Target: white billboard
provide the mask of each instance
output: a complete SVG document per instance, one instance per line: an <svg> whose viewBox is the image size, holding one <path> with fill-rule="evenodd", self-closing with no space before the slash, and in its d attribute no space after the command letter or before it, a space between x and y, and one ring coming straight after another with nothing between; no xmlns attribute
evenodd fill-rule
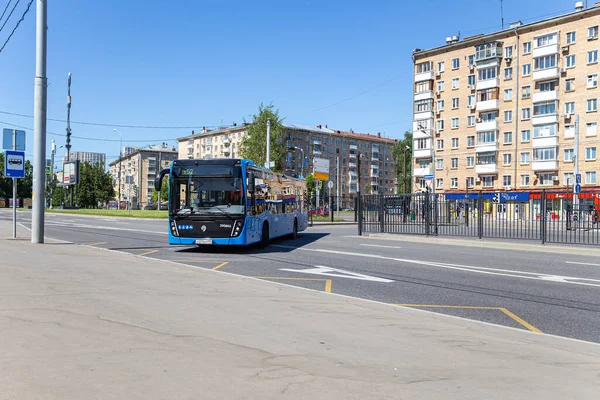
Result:
<svg viewBox="0 0 600 400"><path fill-rule="evenodd" d="M329 176L330 166L329 159L317 158L313 158L313 170L314 178L318 180L322 180L324 181L329 180Z"/></svg>

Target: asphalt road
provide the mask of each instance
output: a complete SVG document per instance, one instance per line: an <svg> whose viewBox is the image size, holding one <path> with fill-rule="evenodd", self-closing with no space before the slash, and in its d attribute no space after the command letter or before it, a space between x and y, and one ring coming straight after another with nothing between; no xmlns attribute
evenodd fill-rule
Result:
<svg viewBox="0 0 600 400"><path fill-rule="evenodd" d="M600 258L586 255L586 247L577 255L529 251L471 247L466 240L462 246L433 244L424 240L420 242L394 241L356 236L356 226L316 226L307 230L296 240L278 240L266 248L218 248L174 247L167 244L167 221L138 220L46 214L46 236L71 242L105 248L163 260L175 261L203 268L209 268L308 288L455 315L512 327L596 342L600 341ZM30 213L23 212L18 217L23 226L30 227ZM11 213L2 210L0 219L11 219Z"/></svg>

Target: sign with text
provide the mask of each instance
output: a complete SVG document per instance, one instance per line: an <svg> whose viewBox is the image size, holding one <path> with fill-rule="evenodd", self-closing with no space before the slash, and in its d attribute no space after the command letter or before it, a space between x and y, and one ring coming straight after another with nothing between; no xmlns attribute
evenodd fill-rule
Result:
<svg viewBox="0 0 600 400"><path fill-rule="evenodd" d="M78 160L74 161L65 162L63 166L63 184L68 185L75 185L79 183L79 161Z"/></svg>
<svg viewBox="0 0 600 400"><path fill-rule="evenodd" d="M322 180L326 181L329 180L329 173L330 167L328 159L318 158L313 158L313 172L315 180Z"/></svg>
<svg viewBox="0 0 600 400"><path fill-rule="evenodd" d="M3 149L8 150L12 150L25 151L26 135L25 131L9 129L4 128L3 131ZM13 146L14 142L16 142L16 147Z"/></svg>
<svg viewBox="0 0 600 400"><path fill-rule="evenodd" d="M5 152L4 175L8 178L24 178L25 162L25 155L23 151L13 151L7 150Z"/></svg>

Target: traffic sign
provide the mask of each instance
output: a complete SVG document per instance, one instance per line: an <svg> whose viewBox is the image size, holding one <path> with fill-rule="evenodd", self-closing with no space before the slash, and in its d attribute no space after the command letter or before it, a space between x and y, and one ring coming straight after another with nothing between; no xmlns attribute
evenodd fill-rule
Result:
<svg viewBox="0 0 600 400"><path fill-rule="evenodd" d="M332 189L334 185L332 181L329 181L328 184L328 188L331 189Z"/></svg>
<svg viewBox="0 0 600 400"><path fill-rule="evenodd" d="M5 168L4 173L7 178L24 178L25 160L25 155L23 151L15 151L5 150Z"/></svg>
<svg viewBox="0 0 600 400"><path fill-rule="evenodd" d="M428 175L424 175L424 180L433 180L434 177L433 174L426 174Z"/></svg>
<svg viewBox="0 0 600 400"><path fill-rule="evenodd" d="M574 190L574 191L576 194L580 194L581 190L581 186L580 184L576 184Z"/></svg>
<svg viewBox="0 0 600 400"><path fill-rule="evenodd" d="M499 192L495 192L493 197L492 199L493 203L500 203L500 194Z"/></svg>
<svg viewBox="0 0 600 400"><path fill-rule="evenodd" d="M26 143L26 135L25 131L9 129L4 128L3 131L3 149L10 150L25 151ZM16 147L12 145L16 143Z"/></svg>
<svg viewBox="0 0 600 400"><path fill-rule="evenodd" d="M577 173L579 174L576 174L576 182L574 183L579 184L581 183L581 174Z"/></svg>

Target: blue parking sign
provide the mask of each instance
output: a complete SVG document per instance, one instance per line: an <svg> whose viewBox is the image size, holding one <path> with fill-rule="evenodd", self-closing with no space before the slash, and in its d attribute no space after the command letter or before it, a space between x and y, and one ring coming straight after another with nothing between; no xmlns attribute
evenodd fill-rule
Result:
<svg viewBox="0 0 600 400"><path fill-rule="evenodd" d="M22 151L13 151L7 150L6 152L5 150L4 165L5 166L4 171L5 177L10 178L24 178L25 160L25 153Z"/></svg>

